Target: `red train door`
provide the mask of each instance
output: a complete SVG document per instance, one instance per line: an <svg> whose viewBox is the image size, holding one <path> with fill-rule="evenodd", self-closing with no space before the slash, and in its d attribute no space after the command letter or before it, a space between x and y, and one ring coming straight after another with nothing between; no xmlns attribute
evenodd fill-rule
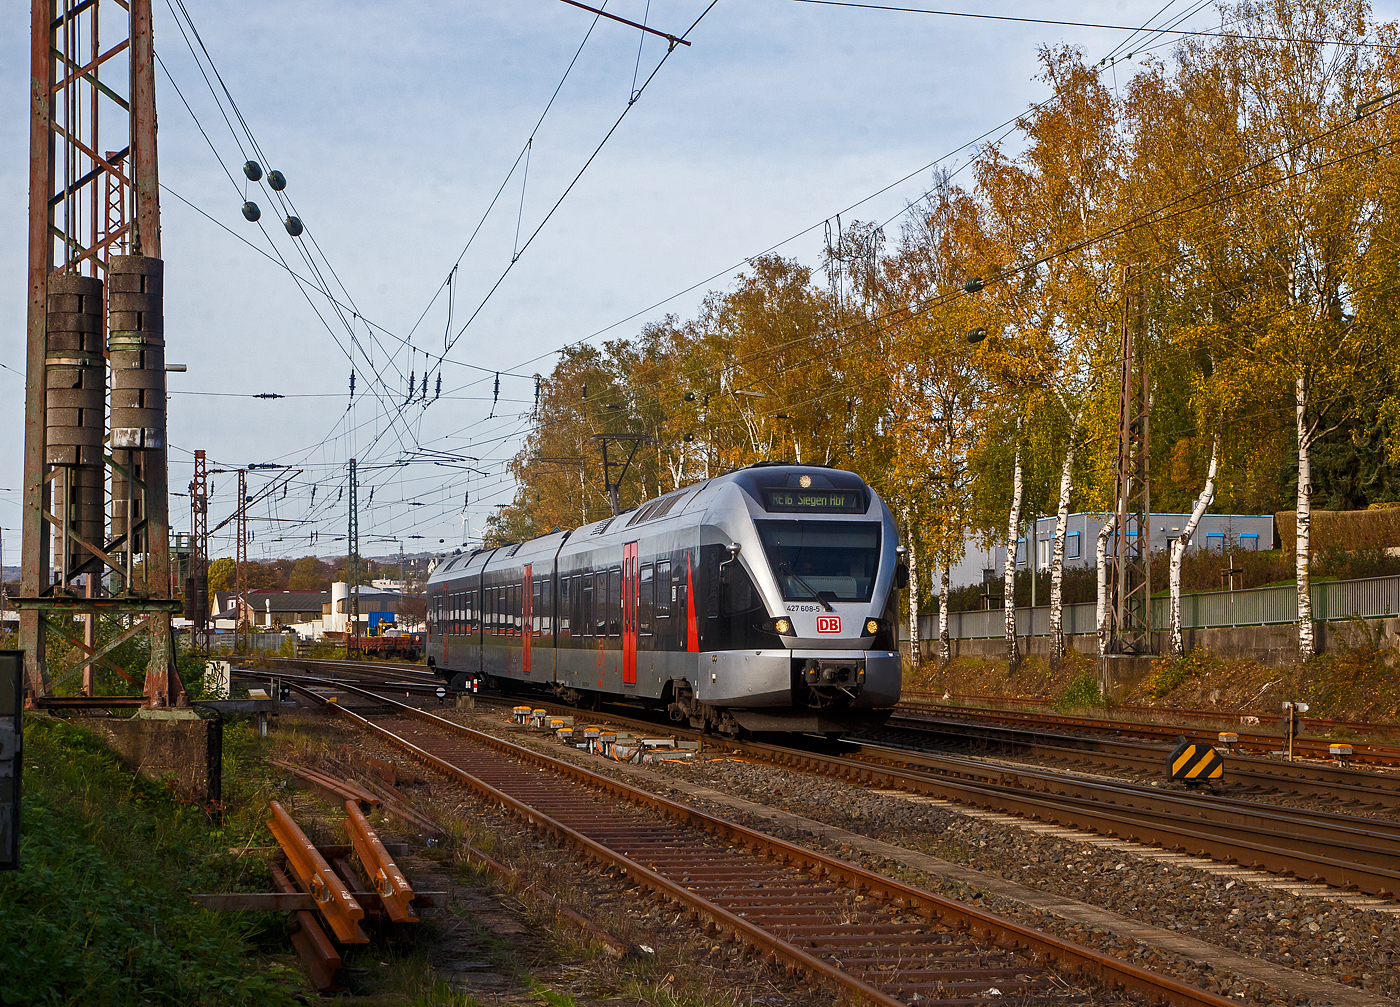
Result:
<svg viewBox="0 0 1400 1007"><path fill-rule="evenodd" d="M639 591L638 586L638 543L632 542L624 545L623 580L622 594L623 686L635 686L637 681L637 628Z"/></svg>
<svg viewBox="0 0 1400 1007"><path fill-rule="evenodd" d="M532 615L532 566L527 564L524 568L523 583L521 594L521 633L523 644L523 674L529 674L531 669Z"/></svg>

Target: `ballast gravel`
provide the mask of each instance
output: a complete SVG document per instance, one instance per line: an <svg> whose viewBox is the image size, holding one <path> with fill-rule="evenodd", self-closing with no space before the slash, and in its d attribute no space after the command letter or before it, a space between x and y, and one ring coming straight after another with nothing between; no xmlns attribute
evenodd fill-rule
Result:
<svg viewBox="0 0 1400 1007"><path fill-rule="evenodd" d="M1380 995L1400 998L1400 916L1314 898L1304 898L1243 880L1223 878L1192 867L996 824L949 809L872 792L860 786L737 758L702 756L692 762L655 763L652 768L688 783L707 787L835 827L956 863L1033 888L1090 904L1204 941ZM1244 1002L1301 1005L1320 1003L1288 991L1216 976L1212 965L1160 952L1097 927L1087 927L962 884L914 874L904 864L841 847L819 834L784 828L728 808L705 808L706 802L676 792L670 795L764 832L861 863L868 868L975 905ZM473 727L598 771L615 770L614 764L560 745L553 738L520 730L497 713L448 715Z"/></svg>

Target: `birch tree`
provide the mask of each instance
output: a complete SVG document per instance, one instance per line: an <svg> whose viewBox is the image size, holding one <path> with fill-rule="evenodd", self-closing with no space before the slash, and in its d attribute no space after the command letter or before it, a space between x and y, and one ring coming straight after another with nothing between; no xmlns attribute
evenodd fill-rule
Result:
<svg viewBox="0 0 1400 1007"><path fill-rule="evenodd" d="M1219 433L1213 438L1210 460L1204 487L1178 537L1172 541L1169 565L1169 590L1171 646L1173 656L1179 658L1185 655L1182 632L1181 601L1181 587L1183 558L1199 522L1214 498L1219 449Z"/></svg>

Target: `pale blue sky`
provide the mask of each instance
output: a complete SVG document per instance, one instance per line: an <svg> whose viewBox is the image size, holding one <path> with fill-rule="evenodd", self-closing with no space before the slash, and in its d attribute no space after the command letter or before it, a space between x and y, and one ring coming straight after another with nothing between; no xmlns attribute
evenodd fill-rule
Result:
<svg viewBox="0 0 1400 1007"><path fill-rule="evenodd" d="M530 378L501 378L501 403L489 421L491 378L464 366L549 374L554 348L597 332L806 228L819 225L779 251L815 264L825 218L958 147L1047 95L1034 78L1039 45L1074 41L1095 61L1120 41L1121 33L814 6L785 0L721 0L660 72L583 178L455 347L443 369L444 400L403 414L411 423L371 445L382 409L365 393L372 368L402 397L407 354L360 356L355 433L345 421L350 363L287 273L167 193L162 202L168 358L190 366L170 379L171 488L184 492L194 448L205 448L216 465L285 460L306 470L268 513L286 519L315 514L314 525L255 523L254 557L343 552L345 507L334 503L348 456L390 463L417 445L480 457L484 477L425 463L366 473L376 497L361 519L362 552L414 551L461 543L464 490L472 529L512 493L504 468L528 426ZM185 2L272 168L285 172L290 197L364 316L403 338L431 299L517 155L594 18L556 0L519 0L510 4L299 0L237 5ZM0 527L16 528L21 467L28 88L28 5L11 0L0 15L0 365L0 428L14 432L0 441ZM521 232L531 232L626 105L638 56L638 31L600 20L532 146ZM235 232L267 249L262 233L242 219L237 192L163 74L157 78L162 182ZM456 296L458 325L510 261L522 194L518 172L460 268ZM243 160L164 3L157 0L156 47L234 176ZM1156 2L1059 3L980 0L955 9L1137 25L1157 12ZM704 9L698 0L614 1L608 10L679 34ZM928 186L927 170L842 218L889 219ZM417 350L441 352L447 315L439 300L411 339ZM624 337L667 311L692 315L705 286L607 332ZM302 268L265 195L255 194L279 251ZM232 510L232 478L216 477L211 527ZM650 37L640 51L643 79L665 52L665 42ZM190 392L311 394L273 401ZM310 295L344 345L347 331L313 290ZM188 529L187 499L174 497L171 524ZM1216 21L1208 10L1186 26L1209 29ZM216 556L230 551L224 530L210 546Z"/></svg>

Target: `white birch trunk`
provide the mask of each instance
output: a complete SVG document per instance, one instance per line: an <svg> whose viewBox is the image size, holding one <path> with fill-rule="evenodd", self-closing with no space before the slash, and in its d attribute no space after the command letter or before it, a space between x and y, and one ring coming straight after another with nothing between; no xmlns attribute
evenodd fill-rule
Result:
<svg viewBox="0 0 1400 1007"><path fill-rule="evenodd" d="M1072 475L1077 435L1077 417L1071 420L1068 445L1063 460L1058 500L1056 525L1052 545L1052 554L1050 568L1050 618L1051 668L1058 667L1064 656L1062 588L1065 546L1072 485Z"/></svg>
<svg viewBox="0 0 1400 1007"><path fill-rule="evenodd" d="M1013 482L1013 493L1008 522L1008 533L1004 571L1004 593L1005 635L1010 672L1014 673L1019 666L1021 658L1016 631L1016 619L1014 589L1017 544L1023 492L1023 476L1020 448L1018 444L1015 455Z"/></svg>
<svg viewBox="0 0 1400 1007"><path fill-rule="evenodd" d="M1181 577L1183 557L1191 538L1207 508L1213 500L1218 463L1219 434L1217 433L1213 441L1207 476L1202 492L1196 501L1187 522L1177 539L1172 542L1169 569L1170 622L1172 655L1180 659L1185 653L1182 633L1181 604Z"/></svg>
<svg viewBox="0 0 1400 1007"><path fill-rule="evenodd" d="M945 666L951 661L951 652L948 609L950 588L950 566L946 559L941 565L939 619L939 654L940 666Z"/></svg>
<svg viewBox="0 0 1400 1007"><path fill-rule="evenodd" d="M915 535L907 506L902 513L906 533L907 565L909 571L908 594L908 606L911 667L917 669L920 663L919 640L919 600L917 551Z"/></svg>
<svg viewBox="0 0 1400 1007"><path fill-rule="evenodd" d="M1298 641L1300 657L1305 660L1315 655L1316 651L1310 593L1310 535L1311 513L1310 493L1311 488L1310 450L1312 436L1307 423L1308 391L1306 377L1300 376L1295 379L1295 398L1298 446L1298 479L1296 503L1296 543L1295 562L1298 618Z"/></svg>
<svg viewBox="0 0 1400 1007"><path fill-rule="evenodd" d="M1109 634L1107 598L1107 552L1108 540L1116 528L1117 512L1109 516L1097 535L1096 552L1097 586L1096 593L1096 621L1098 641L1098 652L1101 657L1106 654Z"/></svg>

